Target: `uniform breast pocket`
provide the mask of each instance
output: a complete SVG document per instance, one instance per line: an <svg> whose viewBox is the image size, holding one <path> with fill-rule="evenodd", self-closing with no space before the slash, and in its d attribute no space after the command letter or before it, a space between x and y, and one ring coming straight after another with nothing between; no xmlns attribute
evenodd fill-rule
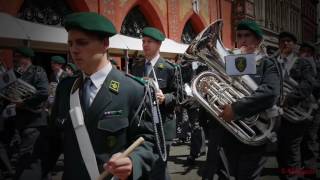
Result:
<svg viewBox="0 0 320 180"><path fill-rule="evenodd" d="M159 88L162 89L167 87L167 80L162 78L161 78L156 79L158 80Z"/></svg>
<svg viewBox="0 0 320 180"><path fill-rule="evenodd" d="M128 118L126 117L108 117L103 119L102 119L98 122L97 126L98 132L96 132L94 138L92 139L92 143L96 148L97 146L96 150L99 154L99 152L103 153L107 152L108 153L112 151L115 152L120 151L122 147L126 144L127 141L127 137L126 130L129 125Z"/></svg>
<svg viewBox="0 0 320 180"><path fill-rule="evenodd" d="M106 131L112 133L114 133L123 129L127 128L129 124L128 119L127 117L120 117L114 116L116 117L107 117L103 119L102 119L98 122L97 127L99 130Z"/></svg>

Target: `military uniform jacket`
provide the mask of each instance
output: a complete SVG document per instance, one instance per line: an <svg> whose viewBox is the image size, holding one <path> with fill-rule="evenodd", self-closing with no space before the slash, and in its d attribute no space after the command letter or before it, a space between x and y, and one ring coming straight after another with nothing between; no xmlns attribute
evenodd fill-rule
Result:
<svg viewBox="0 0 320 180"><path fill-rule="evenodd" d="M61 75L60 75L58 80L54 73L51 74L50 78L50 82L57 82L58 83L59 82L66 77L68 77L68 75L66 71L62 71Z"/></svg>
<svg viewBox="0 0 320 180"><path fill-rule="evenodd" d="M30 65L28 69L19 78L36 88L37 91L35 95L30 98L25 100L23 103L22 108L17 108L16 125L18 129L21 129L29 127L35 127L47 125L47 115L44 110L43 108L46 101L48 97L48 81L46 73L44 69L38 66L32 65Z"/></svg>
<svg viewBox="0 0 320 180"><path fill-rule="evenodd" d="M286 97L288 105L294 105L310 96L313 90L313 88L315 81L315 75L311 64L308 60L300 58L298 58L290 70L290 77L291 77L298 83L299 83L298 87Z"/></svg>
<svg viewBox="0 0 320 180"><path fill-rule="evenodd" d="M104 163L108 161L112 154L122 151L132 144L138 137L142 136L146 140L144 144L139 146L130 156L133 163L133 174L131 179L148 179L147 175L153 162L156 157L152 150L154 145L153 140L154 142L152 123L151 119L132 119L143 97L144 91L144 86L132 79L127 77L121 72L113 68L108 75L84 117L85 123L97 160L99 170L101 171ZM75 76L66 78L59 83L56 93L56 100L52 112L51 120L55 139L52 140L52 155L57 154L59 141L62 142L62 148L64 155L64 172L63 179L68 180L74 179L81 180L90 180L89 176L84 164L69 114L70 106L70 91L76 79L81 78L80 76ZM58 133L61 131L62 135Z"/></svg>
<svg viewBox="0 0 320 180"><path fill-rule="evenodd" d="M175 71L173 66L160 57L154 66L154 70L157 77L157 80L159 84L159 87L162 91L165 97L165 101L164 103L160 105L160 110L164 124L164 128L165 134L167 140L171 140L175 138L176 130L176 121L174 115L174 111L176 103L176 98L174 94L176 92L175 75ZM141 61L141 62L134 64L132 68L132 74L139 77L144 77L144 67L145 61ZM153 75L152 70L149 76L153 78Z"/></svg>
<svg viewBox="0 0 320 180"><path fill-rule="evenodd" d="M263 57L262 59L258 60L256 65L257 73L249 76L257 83L258 87L250 96L247 96L238 100L232 104L232 107L235 115L235 119L237 120L252 116L265 110L272 107L277 101L280 94L280 76L277 66L276 68L275 60L267 57Z"/></svg>

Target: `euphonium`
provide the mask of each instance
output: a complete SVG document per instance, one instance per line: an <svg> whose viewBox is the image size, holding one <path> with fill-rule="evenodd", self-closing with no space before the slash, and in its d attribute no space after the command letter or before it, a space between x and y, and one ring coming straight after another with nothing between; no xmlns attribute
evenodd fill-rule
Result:
<svg viewBox="0 0 320 180"><path fill-rule="evenodd" d="M294 79L289 76L285 75L282 79L283 84L282 87L283 88L282 93L280 100L280 105L283 109L283 113L282 116L289 121L293 123L298 123L303 121L313 119L312 112L318 108L317 102L314 96L312 95L310 96L306 99L298 103L297 105L293 106L289 106L285 104L284 103L288 95L289 94L293 92L298 88L299 84ZM290 59L290 60L293 65L298 58L297 54L295 53L292 59ZM276 58L280 55L280 51L276 51L272 56L272 57ZM279 67L284 71L283 67L280 66L280 63ZM289 71L292 67L292 65L290 69L289 67Z"/></svg>
<svg viewBox="0 0 320 180"><path fill-rule="evenodd" d="M318 107L317 103L313 95L311 95L311 96L304 100L300 102L295 106L290 106L284 105L283 110L283 114L282 116L289 121L293 123L298 123L306 120L310 120L314 117L312 115L313 111L317 109ZM295 80L290 77L288 79L283 82L283 90L284 102L286 97L286 96L297 88L298 88L298 84Z"/></svg>
<svg viewBox="0 0 320 180"><path fill-rule="evenodd" d="M34 95L36 91L35 87L22 80L17 78L14 73L13 70L9 70L0 74L0 96L12 102L22 102L27 99Z"/></svg>
<svg viewBox="0 0 320 180"><path fill-rule="evenodd" d="M199 61L208 65L211 70L200 74L192 81L192 91L194 96L205 109L222 125L238 139L242 142L249 145L260 145L265 143L268 141L275 141L276 137L273 131L275 123L274 116L278 115L271 115L271 117L269 112L267 119L259 118L259 115L242 120L235 120L230 123L228 123L218 116L222 110L219 108L223 105L232 103L245 96L249 96L257 87L254 81L247 75L239 77L231 77L226 74L224 64L224 56L228 55L229 53L224 47L221 41L220 34L222 27L222 21L218 20L209 26L198 35L188 48L184 56L184 60Z"/></svg>

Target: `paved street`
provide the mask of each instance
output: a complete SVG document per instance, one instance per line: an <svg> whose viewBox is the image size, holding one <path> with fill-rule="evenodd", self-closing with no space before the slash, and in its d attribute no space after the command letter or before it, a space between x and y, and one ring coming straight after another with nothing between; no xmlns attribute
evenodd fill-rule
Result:
<svg viewBox="0 0 320 180"><path fill-rule="evenodd" d="M189 154L189 147L186 145L183 145L179 146L173 146L173 148L172 148L168 165L169 165L169 171L172 178L172 180L184 180L188 179L193 180L201 180L200 174L204 165L205 161L205 156L203 156L197 159L196 164L197 165L191 166L185 166L186 162L187 155ZM263 176L262 176L261 180L279 180L279 179L276 174L276 169L277 165L275 157L269 157L267 163L266 162L266 167L263 172Z"/></svg>
<svg viewBox="0 0 320 180"><path fill-rule="evenodd" d="M171 152L168 164L170 175L172 179L173 180L201 180L201 179L200 175L205 162L205 156L202 156L196 160L196 165L192 166L186 166L186 160L187 156L189 153L189 146L185 145L181 145L177 146L172 146ZM270 157L263 172L263 176L262 176L261 180L279 180L279 179L276 174L276 169L277 165L276 162L275 157ZM58 173L54 176L53 180L61 180L61 173L62 172Z"/></svg>

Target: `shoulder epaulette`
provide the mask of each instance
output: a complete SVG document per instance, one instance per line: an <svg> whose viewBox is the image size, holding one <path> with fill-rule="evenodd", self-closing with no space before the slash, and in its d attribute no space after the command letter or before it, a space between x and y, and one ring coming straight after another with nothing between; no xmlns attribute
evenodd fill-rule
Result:
<svg viewBox="0 0 320 180"><path fill-rule="evenodd" d="M178 66L177 64L171 62L170 60L164 59L165 61L166 62L174 68Z"/></svg>
<svg viewBox="0 0 320 180"><path fill-rule="evenodd" d="M143 85L147 84L146 83L146 82L143 78L131 75L131 74L126 73L125 75L130 78L134 80L140 84Z"/></svg>

